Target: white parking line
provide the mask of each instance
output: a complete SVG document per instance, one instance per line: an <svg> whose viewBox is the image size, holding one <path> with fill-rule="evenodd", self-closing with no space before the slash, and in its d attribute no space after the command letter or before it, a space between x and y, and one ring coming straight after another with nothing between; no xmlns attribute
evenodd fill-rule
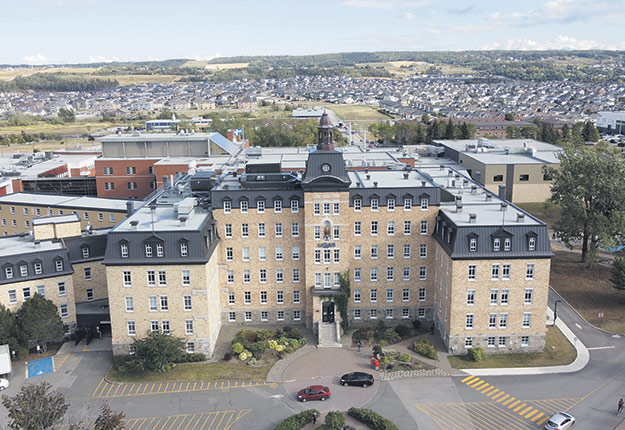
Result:
<svg viewBox="0 0 625 430"><path fill-rule="evenodd" d="M616 347L614 346L605 346L603 347L589 347L586 349L591 350L600 350L609 349L613 349Z"/></svg>

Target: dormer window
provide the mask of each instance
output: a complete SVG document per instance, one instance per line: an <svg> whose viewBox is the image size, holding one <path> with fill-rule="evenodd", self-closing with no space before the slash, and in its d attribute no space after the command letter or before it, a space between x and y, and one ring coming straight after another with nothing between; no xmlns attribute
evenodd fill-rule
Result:
<svg viewBox="0 0 625 430"><path fill-rule="evenodd" d="M188 255L188 246L187 242L183 242L185 241L181 242L180 243L180 253L181 257L187 257Z"/></svg>
<svg viewBox="0 0 625 430"><path fill-rule="evenodd" d="M504 241L504 251L510 251L511 247L511 239L509 238L505 238Z"/></svg>
<svg viewBox="0 0 625 430"><path fill-rule="evenodd" d="M469 250L470 252L474 252L477 251L477 238L470 238L469 243Z"/></svg>
<svg viewBox="0 0 625 430"><path fill-rule="evenodd" d="M360 199L354 199L354 211L361 211L362 207L362 200Z"/></svg>
<svg viewBox="0 0 625 430"><path fill-rule="evenodd" d="M496 252L500 251L500 245L501 247L500 238L494 238L493 241L493 250Z"/></svg>
<svg viewBox="0 0 625 430"><path fill-rule="evenodd" d="M274 212L277 213L281 213L282 211L282 201L280 200L275 200L274 203Z"/></svg>
<svg viewBox="0 0 625 430"><path fill-rule="evenodd" d="M26 264L22 264L18 267L20 267L20 276L24 277L27 276L28 276L28 267Z"/></svg>
<svg viewBox="0 0 625 430"><path fill-rule="evenodd" d="M249 203L247 200L241 200L240 203L240 209L241 213L248 213Z"/></svg>
<svg viewBox="0 0 625 430"><path fill-rule="evenodd" d="M57 272L59 272L63 271L63 260L61 259L57 259L55 262L55 268Z"/></svg>
<svg viewBox="0 0 625 430"><path fill-rule="evenodd" d="M529 251L534 251L536 247L536 238L534 237L529 237L528 240L528 247Z"/></svg>
<svg viewBox="0 0 625 430"><path fill-rule="evenodd" d="M90 254L90 252L89 247L85 246L83 247L82 248L82 254L83 258L89 258Z"/></svg>
<svg viewBox="0 0 625 430"><path fill-rule="evenodd" d="M420 200L421 206L421 210L423 211L427 211L429 207L429 198L425 197L422 197Z"/></svg>
<svg viewBox="0 0 625 430"><path fill-rule="evenodd" d="M230 214L232 209L232 202L229 200L225 200L223 201L223 205L224 213L226 214Z"/></svg>
<svg viewBox="0 0 625 430"><path fill-rule="evenodd" d="M379 202L377 198L374 198L370 200L371 211L378 211Z"/></svg>
<svg viewBox="0 0 625 430"><path fill-rule="evenodd" d="M390 211L394 211L395 209L395 199L393 198L389 198L387 201L387 210Z"/></svg>
<svg viewBox="0 0 625 430"><path fill-rule="evenodd" d="M164 249L163 244L159 243L156 246L157 253L157 257L163 257L164 255Z"/></svg>
<svg viewBox="0 0 625 430"><path fill-rule="evenodd" d="M42 272L42 264L41 262L38 262L34 263L34 268L35 274L41 274Z"/></svg>
<svg viewBox="0 0 625 430"><path fill-rule="evenodd" d="M153 249L151 244L146 244L145 247L145 256L149 258L151 258L153 255Z"/></svg>
<svg viewBox="0 0 625 430"><path fill-rule="evenodd" d="M258 200L257 203L257 207L258 213L265 213L265 201L263 200Z"/></svg>
<svg viewBox="0 0 625 430"><path fill-rule="evenodd" d="M128 250L128 244L126 243L121 243L120 245L120 249L121 257L124 258L128 258L129 255Z"/></svg>
<svg viewBox="0 0 625 430"><path fill-rule="evenodd" d="M13 268L12 266L9 266L5 267L5 275L7 279L12 279L14 275Z"/></svg>

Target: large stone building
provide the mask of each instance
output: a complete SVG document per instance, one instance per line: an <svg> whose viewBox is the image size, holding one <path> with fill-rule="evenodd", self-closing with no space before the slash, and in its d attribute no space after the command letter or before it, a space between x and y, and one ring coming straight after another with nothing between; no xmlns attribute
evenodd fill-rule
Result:
<svg viewBox="0 0 625 430"><path fill-rule="evenodd" d="M305 170L289 172L274 158L247 163L244 172L235 167L225 173L193 172L153 199L109 233L105 261L115 354L129 352L134 338L154 329L186 337L188 350L211 354L222 325L302 324L318 334L321 345L339 341L339 321L346 317L352 325L378 323L408 323L415 319L437 327L450 353L463 353L471 346L482 346L488 352L536 351L544 348L551 251L546 225L470 179L467 171L438 164L438 159L420 160L418 170L400 162L382 170L348 168L343 151L333 149L331 124L325 114L320 121L318 147L308 154ZM337 307L337 296L343 294L340 274L347 274L351 290L346 308Z"/></svg>

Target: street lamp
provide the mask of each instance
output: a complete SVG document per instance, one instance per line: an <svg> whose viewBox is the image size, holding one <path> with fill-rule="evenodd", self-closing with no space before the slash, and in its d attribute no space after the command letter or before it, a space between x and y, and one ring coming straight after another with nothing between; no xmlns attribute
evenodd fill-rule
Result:
<svg viewBox="0 0 625 430"><path fill-rule="evenodd" d="M555 326L557 318L557 307L558 303L562 301L563 300L557 300L555 301L554 310L554 323L553 325Z"/></svg>

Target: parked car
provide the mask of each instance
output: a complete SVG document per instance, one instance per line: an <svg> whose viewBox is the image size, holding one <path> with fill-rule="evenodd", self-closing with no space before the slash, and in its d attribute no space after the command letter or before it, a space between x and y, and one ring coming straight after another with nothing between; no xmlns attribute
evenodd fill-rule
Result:
<svg viewBox="0 0 625 430"><path fill-rule="evenodd" d="M0 391L2 391L7 388L9 387L9 381L6 379L4 379L0 378Z"/></svg>
<svg viewBox="0 0 625 430"><path fill-rule="evenodd" d="M297 396L300 401L305 402L309 400L319 400L324 401L331 396L329 387L325 387L320 385L311 385L299 391Z"/></svg>
<svg viewBox="0 0 625 430"><path fill-rule="evenodd" d="M361 372L353 372L343 375L340 380L340 383L344 386L352 385L361 386L365 388L368 386L373 385L374 381L373 375L367 373Z"/></svg>
<svg viewBox="0 0 625 430"><path fill-rule="evenodd" d="M563 430L571 428L575 423L575 418L571 415L565 412L559 412L552 416L545 424L545 430Z"/></svg>

